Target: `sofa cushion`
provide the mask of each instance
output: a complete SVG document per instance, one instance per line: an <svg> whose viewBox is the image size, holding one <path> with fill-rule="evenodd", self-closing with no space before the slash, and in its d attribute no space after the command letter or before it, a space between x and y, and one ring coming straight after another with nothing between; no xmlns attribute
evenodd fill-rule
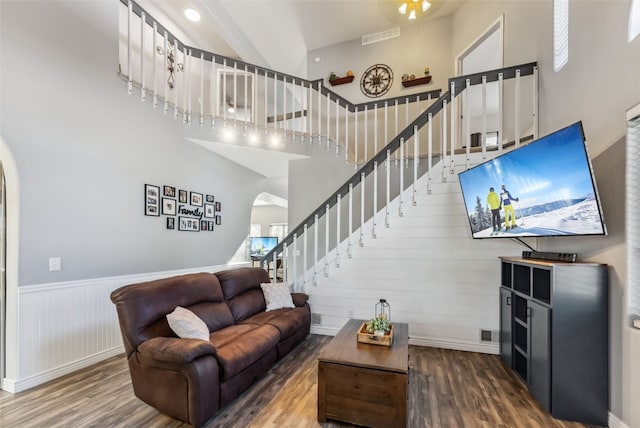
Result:
<svg viewBox="0 0 640 428"><path fill-rule="evenodd" d="M246 324L269 325L275 327L279 332L281 341L288 338L293 335L304 325L310 323L310 311L305 307L290 309L281 309L257 314L243 321L242 324Z"/></svg>
<svg viewBox="0 0 640 428"><path fill-rule="evenodd" d="M261 268L256 268L246 267L244 268L240 268L218 272L215 274L219 280L224 297L226 300L230 300L239 295L247 291L256 289L260 290L260 283L271 282L267 271Z"/></svg>
<svg viewBox="0 0 640 428"><path fill-rule="evenodd" d="M232 313L235 323L241 321L257 313L264 311L266 307L264 296L260 287L260 283L269 281L268 273L264 269L247 267L219 272L215 274L218 277L224 297Z"/></svg>
<svg viewBox="0 0 640 428"><path fill-rule="evenodd" d="M283 283L261 283L260 286L263 292L266 305L266 312L284 308L293 308L295 307L287 284Z"/></svg>
<svg viewBox="0 0 640 428"><path fill-rule="evenodd" d="M238 326L231 326L214 333L211 336L211 340L216 348L216 357L221 369L220 379L224 381L229 379L251 365L269 352L275 353L275 349L280 337L278 330L274 327L269 325L253 326L249 324ZM234 336L233 340L225 341L225 336L229 338L232 334ZM218 346L218 337L221 343L227 342Z"/></svg>
<svg viewBox="0 0 640 428"><path fill-rule="evenodd" d="M160 336L173 337L174 335L166 319L166 315L174 310L176 306L190 308L194 305L206 302L222 302L224 299L218 278L210 273L196 273L157 280L121 287L111 293L111 299L115 304L118 312L125 349L128 356L143 342L151 338ZM193 312L200 316L207 324L207 320L200 311L194 308Z"/></svg>
<svg viewBox="0 0 640 428"><path fill-rule="evenodd" d="M198 317L204 321L210 331L215 331L234 324L234 318L227 303L223 300L220 302L204 302L195 304L188 307L188 309L195 313Z"/></svg>
<svg viewBox="0 0 640 428"><path fill-rule="evenodd" d="M209 339L209 331L206 323L191 311L180 306L178 306L170 313L166 315L167 320L171 329L175 332L178 337L183 338L198 339L208 341Z"/></svg>

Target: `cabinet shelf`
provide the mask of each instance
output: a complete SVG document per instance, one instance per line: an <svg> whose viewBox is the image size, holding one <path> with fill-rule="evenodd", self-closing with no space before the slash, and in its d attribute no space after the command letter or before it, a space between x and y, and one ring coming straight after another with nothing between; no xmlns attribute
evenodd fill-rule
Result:
<svg viewBox="0 0 640 428"><path fill-rule="evenodd" d="M512 257L502 257L500 297L500 352L504 361L523 382L533 397L555 418L581 422L591 425L606 425L608 421L608 407L609 397L608 384L609 351L608 328L608 274L606 265L593 263L557 263Z"/></svg>
<svg viewBox="0 0 640 428"><path fill-rule="evenodd" d="M528 353L522 349L517 345L514 345L514 350L523 356L523 357L528 358Z"/></svg>

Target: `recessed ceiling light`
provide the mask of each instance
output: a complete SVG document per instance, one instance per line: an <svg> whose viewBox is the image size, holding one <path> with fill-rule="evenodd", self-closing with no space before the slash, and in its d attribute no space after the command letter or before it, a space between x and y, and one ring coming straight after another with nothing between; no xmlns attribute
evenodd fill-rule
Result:
<svg viewBox="0 0 640 428"><path fill-rule="evenodd" d="M200 21L201 17L200 13L194 9L190 8L186 8L184 12L185 16L191 21L196 22Z"/></svg>

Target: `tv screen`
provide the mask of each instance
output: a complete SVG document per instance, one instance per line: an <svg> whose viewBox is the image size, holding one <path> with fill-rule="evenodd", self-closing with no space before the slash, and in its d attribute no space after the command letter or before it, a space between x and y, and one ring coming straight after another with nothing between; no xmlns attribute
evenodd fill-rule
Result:
<svg viewBox="0 0 640 428"><path fill-rule="evenodd" d="M277 246L278 242L278 237L250 237L250 257L261 257L267 254L272 249Z"/></svg>
<svg viewBox="0 0 640 428"><path fill-rule="evenodd" d="M459 178L471 231L473 238L500 238L581 235L605 235L606 231L586 147L581 121L460 173Z"/></svg>

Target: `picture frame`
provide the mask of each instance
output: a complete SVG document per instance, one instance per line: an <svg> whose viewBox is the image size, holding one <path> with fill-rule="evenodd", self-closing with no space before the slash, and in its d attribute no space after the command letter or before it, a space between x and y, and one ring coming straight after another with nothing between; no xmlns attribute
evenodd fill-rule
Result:
<svg viewBox="0 0 640 428"><path fill-rule="evenodd" d="M145 215L150 216L160 216L160 188L161 187L149 184L145 184Z"/></svg>
<svg viewBox="0 0 640 428"><path fill-rule="evenodd" d="M167 217L166 229L173 230L175 229L175 217Z"/></svg>
<svg viewBox="0 0 640 428"><path fill-rule="evenodd" d="M205 197L205 201L208 203L214 203L215 200L213 195L211 195L207 194Z"/></svg>
<svg viewBox="0 0 640 428"><path fill-rule="evenodd" d="M207 218L215 218L215 208L214 204L210 204L206 203L204 205L204 217Z"/></svg>
<svg viewBox="0 0 640 428"><path fill-rule="evenodd" d="M210 231L214 231L214 221L208 221L208 230Z"/></svg>
<svg viewBox="0 0 640 428"><path fill-rule="evenodd" d="M172 186L164 185L163 188L163 196L173 198L177 197L176 196L176 188Z"/></svg>
<svg viewBox="0 0 640 428"><path fill-rule="evenodd" d="M209 230L208 229L208 221L206 220L201 220L200 223L200 230L205 231Z"/></svg>
<svg viewBox="0 0 640 428"><path fill-rule="evenodd" d="M221 202L215 202L215 211L220 212L221 210Z"/></svg>
<svg viewBox="0 0 640 428"><path fill-rule="evenodd" d="M190 205L195 206L203 206L203 194L201 193L191 191L190 194Z"/></svg>
<svg viewBox="0 0 640 428"><path fill-rule="evenodd" d="M176 215L176 207L177 205L175 199L167 198L163 197L162 200L162 214L165 215L169 215L171 216Z"/></svg>
<svg viewBox="0 0 640 428"><path fill-rule="evenodd" d="M178 196L179 195L178 199L179 203L188 203L188 191L186 190L179 190Z"/></svg>
<svg viewBox="0 0 640 428"><path fill-rule="evenodd" d="M221 217L220 215L216 215L215 218L215 224L217 225L221 225Z"/></svg>
<svg viewBox="0 0 640 428"><path fill-rule="evenodd" d="M183 231L192 231L196 232L200 231L200 220L196 218L184 217L180 216L178 219L178 230Z"/></svg>

